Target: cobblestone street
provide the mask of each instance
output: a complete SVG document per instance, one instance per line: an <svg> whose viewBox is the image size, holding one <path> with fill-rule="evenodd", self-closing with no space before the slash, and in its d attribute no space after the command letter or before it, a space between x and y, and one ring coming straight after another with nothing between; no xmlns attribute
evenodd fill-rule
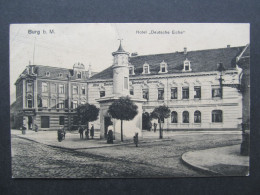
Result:
<svg viewBox="0 0 260 195"><path fill-rule="evenodd" d="M187 151L203 149L228 145L237 144L241 142L241 135L201 135L197 134L191 136L185 135L175 136L172 140L168 141L148 143L140 143L139 148L132 145L124 145L112 147L74 150L55 148L31 141L20 138L12 134L12 169L14 178L75 178L118 177L163 177L208 176L193 170L184 165L180 159L182 154Z"/></svg>

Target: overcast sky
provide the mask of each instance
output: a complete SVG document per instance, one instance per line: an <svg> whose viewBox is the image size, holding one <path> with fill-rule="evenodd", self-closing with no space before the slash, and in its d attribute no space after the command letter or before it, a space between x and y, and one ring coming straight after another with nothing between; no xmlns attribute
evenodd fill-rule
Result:
<svg viewBox="0 0 260 195"><path fill-rule="evenodd" d="M163 53L168 53L178 51L183 51L183 47L187 47L188 51L218 48L222 48L228 45L235 46L242 46L248 44L250 39L249 34L249 24L168 24L140 24L117 24L112 24L12 24L10 27L10 80L11 102L14 101L15 88L14 84L17 78L29 63L37 65L44 65L67 68L72 68L75 63L79 62L85 64L86 70L91 63L93 71L100 71L112 65L112 57L111 53L117 50L119 45L118 39L123 39L122 45L125 50L131 53L136 52L140 55ZM151 31L166 31L166 34L150 34Z"/></svg>

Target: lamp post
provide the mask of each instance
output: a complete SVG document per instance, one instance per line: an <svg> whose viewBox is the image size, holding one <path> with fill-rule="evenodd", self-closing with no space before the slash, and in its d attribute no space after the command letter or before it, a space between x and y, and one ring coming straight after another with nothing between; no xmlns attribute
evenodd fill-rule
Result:
<svg viewBox="0 0 260 195"><path fill-rule="evenodd" d="M219 63L217 66L217 72L218 70L220 74L219 78L220 88L221 89L220 94L221 100L223 97L223 83L224 79L221 77L223 77L223 73L225 70L224 65L223 67L223 63Z"/></svg>

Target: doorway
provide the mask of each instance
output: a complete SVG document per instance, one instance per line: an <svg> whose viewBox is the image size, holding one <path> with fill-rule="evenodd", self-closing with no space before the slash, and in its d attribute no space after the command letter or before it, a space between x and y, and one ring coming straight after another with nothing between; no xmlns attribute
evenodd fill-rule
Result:
<svg viewBox="0 0 260 195"><path fill-rule="evenodd" d="M108 127L111 125L113 125L113 123L111 119L111 117L107 116L104 118L104 125L105 129L104 134L104 138L107 139Z"/></svg>
<svg viewBox="0 0 260 195"><path fill-rule="evenodd" d="M28 129L31 130L32 130L33 121L32 116L28 116Z"/></svg>

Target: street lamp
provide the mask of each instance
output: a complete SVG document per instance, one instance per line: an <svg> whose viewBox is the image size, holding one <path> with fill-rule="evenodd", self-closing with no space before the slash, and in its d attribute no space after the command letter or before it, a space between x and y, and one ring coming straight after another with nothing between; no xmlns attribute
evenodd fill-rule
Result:
<svg viewBox="0 0 260 195"><path fill-rule="evenodd" d="M225 70L223 63L219 63L217 66L217 71L219 71L220 76L219 74L220 90L221 88L220 94L221 100L223 97L223 83L224 79L222 78L223 76L223 74Z"/></svg>

